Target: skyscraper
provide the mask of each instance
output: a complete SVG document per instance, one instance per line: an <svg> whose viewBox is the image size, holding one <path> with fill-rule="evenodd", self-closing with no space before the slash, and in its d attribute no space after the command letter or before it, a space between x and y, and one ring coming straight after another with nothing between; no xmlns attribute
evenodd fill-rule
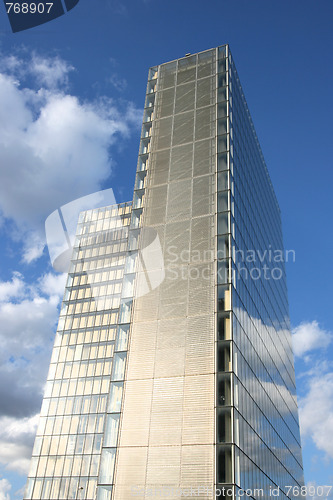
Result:
<svg viewBox="0 0 333 500"><path fill-rule="evenodd" d="M70 499L127 500L131 498L181 498L185 496L208 499L246 494L255 498L271 498L273 488L279 488L279 496L292 498L303 484L302 461L286 285L280 212L228 45L150 68L149 74L133 202L81 212L50 368L33 455L25 499Z"/></svg>

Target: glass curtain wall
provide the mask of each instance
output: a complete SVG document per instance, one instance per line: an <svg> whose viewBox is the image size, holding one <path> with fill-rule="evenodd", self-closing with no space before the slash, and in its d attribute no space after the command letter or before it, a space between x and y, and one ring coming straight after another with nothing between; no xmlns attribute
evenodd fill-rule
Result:
<svg viewBox="0 0 333 500"><path fill-rule="evenodd" d="M292 352L280 211L242 90L232 57L228 50L227 69L228 86L227 90L229 126L229 212L231 260L229 269L232 285L232 352L228 353L232 358L233 406L234 478L237 488L254 490L262 489L261 497L270 498L270 489L280 486L280 495L285 496L286 486L303 486L303 476L301 450L293 357Z"/></svg>
<svg viewBox="0 0 333 500"><path fill-rule="evenodd" d="M131 202L121 205L94 210L81 213L55 340L28 480L24 499L95 499L97 492L102 497L103 487L96 488L98 483L110 482L112 455L116 442L116 435L123 376L123 369L127 346L127 334L129 318L124 312L125 304L123 281L127 251L129 226L131 214ZM106 479L104 463L109 458L108 475Z"/></svg>

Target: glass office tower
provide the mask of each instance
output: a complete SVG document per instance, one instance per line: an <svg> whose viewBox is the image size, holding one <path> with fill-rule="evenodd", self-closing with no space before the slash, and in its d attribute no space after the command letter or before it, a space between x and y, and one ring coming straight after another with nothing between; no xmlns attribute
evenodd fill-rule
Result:
<svg viewBox="0 0 333 500"><path fill-rule="evenodd" d="M247 490L248 497L271 499L273 489L280 488L279 496L284 498L290 486L303 486L303 474L287 296L280 212L232 58L227 45L151 68L149 74L133 202L81 213L32 460L25 499L70 499L127 500L131 498L180 498L191 496L201 499L233 498Z"/></svg>

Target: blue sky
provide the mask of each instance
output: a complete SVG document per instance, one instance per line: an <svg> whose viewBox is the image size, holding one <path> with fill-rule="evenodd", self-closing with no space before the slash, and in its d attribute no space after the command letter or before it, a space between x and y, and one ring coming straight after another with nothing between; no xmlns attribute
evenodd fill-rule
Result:
<svg viewBox="0 0 333 500"><path fill-rule="evenodd" d="M230 45L282 212L285 247L296 251L296 262L287 264L290 312L295 341L296 365L306 482L320 485L333 484L333 392L332 245L333 183L332 98L333 3L329 0L279 0L208 0L204 2L183 0L163 2L159 0L82 0L70 13L47 24L21 33L11 33L4 6L0 6L0 229L1 245L0 276L1 361L0 374L0 500L21 498L31 451L52 344L52 338L63 288L63 278L52 271L44 245L43 222L55 208L76 198L112 186L118 203L132 198L141 119L148 67L225 43Z"/></svg>

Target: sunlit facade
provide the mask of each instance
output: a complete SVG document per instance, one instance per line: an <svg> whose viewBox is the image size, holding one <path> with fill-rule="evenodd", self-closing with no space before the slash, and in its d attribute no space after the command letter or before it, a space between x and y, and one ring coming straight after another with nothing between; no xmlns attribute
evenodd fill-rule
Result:
<svg viewBox="0 0 333 500"><path fill-rule="evenodd" d="M70 499L127 500L131 498L181 498L191 495L199 499L232 498L244 490L251 490L253 498L271 498L270 490L280 487L279 497L285 497L288 487L303 485L302 463L283 251L280 212L228 46L223 46L151 68L149 74L133 202L81 213L32 459L25 499Z"/></svg>

